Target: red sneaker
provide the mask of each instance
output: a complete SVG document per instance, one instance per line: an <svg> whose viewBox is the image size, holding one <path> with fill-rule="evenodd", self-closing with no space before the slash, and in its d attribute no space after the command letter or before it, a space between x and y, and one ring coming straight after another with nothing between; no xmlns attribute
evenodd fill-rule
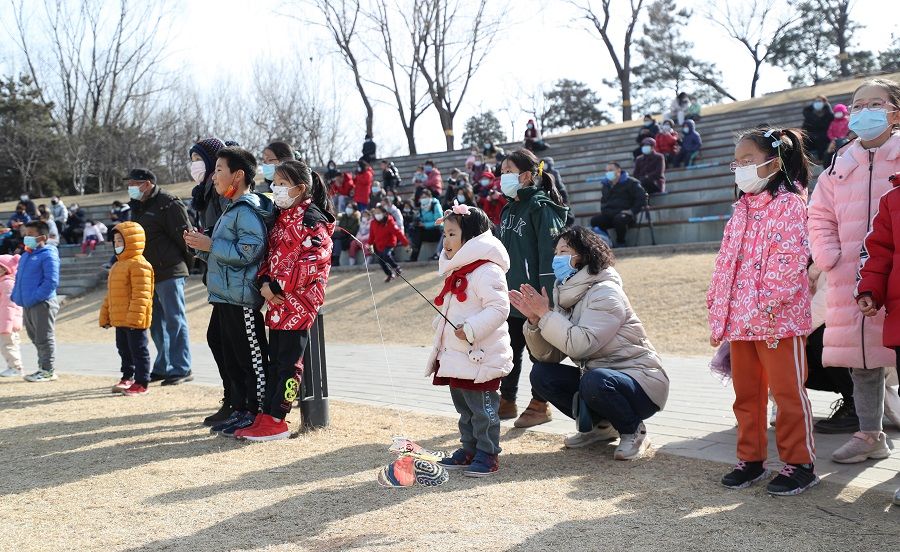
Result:
<svg viewBox="0 0 900 552"><path fill-rule="evenodd" d="M128 388L123 391L123 396L132 396L145 395L149 393L148 389L142 385L135 383Z"/></svg>
<svg viewBox="0 0 900 552"><path fill-rule="evenodd" d="M245 428L239 429L234 432L234 437L239 439L242 438L242 433L255 428L259 425L263 415L262 413L256 413L253 423L249 426Z"/></svg>
<svg viewBox="0 0 900 552"><path fill-rule="evenodd" d="M254 426L249 427L235 432L235 437L241 439L245 439L249 441L268 441L286 439L290 437L290 431L287 424L284 420L277 421L271 416L267 414L258 414Z"/></svg>
<svg viewBox="0 0 900 552"><path fill-rule="evenodd" d="M112 387L112 393L122 393L131 386L135 383L133 379L128 379L122 378L117 384Z"/></svg>

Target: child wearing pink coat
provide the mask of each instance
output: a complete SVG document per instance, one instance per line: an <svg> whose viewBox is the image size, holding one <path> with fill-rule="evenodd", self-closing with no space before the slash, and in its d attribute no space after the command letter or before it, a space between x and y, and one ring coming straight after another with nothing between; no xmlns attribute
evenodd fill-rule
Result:
<svg viewBox="0 0 900 552"><path fill-rule="evenodd" d="M866 318L857 306L855 294L863 242L872 225L881 196L892 189L888 177L900 170L900 133L896 130L900 122L900 84L884 79L873 79L863 83L855 92L850 109L850 130L859 136L839 153L831 167L820 175L810 204L809 223L812 254L816 265L827 274L829 286L827 296L826 326L824 337L823 366L849 366L854 386L854 399L860 429L848 442L833 453L832 460L842 463L856 463L871 459L888 458L890 452L883 426L886 369L895 365L895 352L883 346L884 311L871 318Z"/></svg>
<svg viewBox="0 0 900 552"><path fill-rule="evenodd" d="M0 373L0 377L22 377L23 369L21 361L19 333L22 329L23 319L23 308L11 301L11 295L15 282L15 277L19 260L19 255L0 255L0 350L7 364L7 369Z"/></svg>
<svg viewBox="0 0 900 552"><path fill-rule="evenodd" d="M796 495L820 482L814 468L815 450L812 429L812 410L804 384L807 378L805 340L811 329L811 308L807 268L809 255L805 193L809 177L808 164L801 131L794 129L753 129L742 134L735 149L735 183L742 192L724 232L707 296L711 345L718 347L725 340L731 345L731 374L735 394L734 411L738 423L737 466L720 480L724 486L734 489L745 488L766 477L767 429L766 406L770 389L777 405L776 438L780 458L785 464L778 476L768 483L767 492L774 495Z"/></svg>

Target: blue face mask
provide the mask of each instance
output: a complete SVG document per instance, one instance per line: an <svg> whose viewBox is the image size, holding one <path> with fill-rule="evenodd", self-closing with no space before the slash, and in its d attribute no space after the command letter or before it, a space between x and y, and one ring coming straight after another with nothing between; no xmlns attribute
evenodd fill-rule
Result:
<svg viewBox="0 0 900 552"><path fill-rule="evenodd" d="M262 173L265 179L269 181L273 181L275 172L275 164L262 164Z"/></svg>
<svg viewBox="0 0 900 552"><path fill-rule="evenodd" d="M652 147L648 145L645 145L641 147L641 150L643 154L648 155L651 153L652 149Z"/></svg>
<svg viewBox="0 0 900 552"><path fill-rule="evenodd" d="M887 130L888 124L887 116L888 112L884 109L874 109L865 108L857 113L851 113L849 124L849 129L859 136L859 138L866 141L873 140L881 135Z"/></svg>
<svg viewBox="0 0 900 552"><path fill-rule="evenodd" d="M518 192L521 188L521 184L519 181L518 174L514 173L505 173L501 175L500 182L502 193L508 197L515 198Z"/></svg>
<svg viewBox="0 0 900 552"><path fill-rule="evenodd" d="M576 273L578 269L572 268L571 263L572 255L557 255L553 257L552 266L554 274L558 282L563 282Z"/></svg>
<svg viewBox="0 0 900 552"><path fill-rule="evenodd" d="M143 195L141 191L139 186L128 186L128 194L130 198L134 200L138 200L142 199Z"/></svg>
<svg viewBox="0 0 900 552"><path fill-rule="evenodd" d="M616 173L613 171L607 171L605 174L606 179L610 181L610 182L614 182L615 181Z"/></svg>
<svg viewBox="0 0 900 552"><path fill-rule="evenodd" d="M430 173L433 169L433 167L428 165L427 164L424 168L425 173Z"/></svg>
<svg viewBox="0 0 900 552"><path fill-rule="evenodd" d="M822 110L824 106L824 102L820 101L815 101L811 104L815 111L816 110Z"/></svg>
<svg viewBox="0 0 900 552"><path fill-rule="evenodd" d="M23 239L23 243L26 248L33 250L38 247L38 241L36 237L32 236L24 236Z"/></svg>

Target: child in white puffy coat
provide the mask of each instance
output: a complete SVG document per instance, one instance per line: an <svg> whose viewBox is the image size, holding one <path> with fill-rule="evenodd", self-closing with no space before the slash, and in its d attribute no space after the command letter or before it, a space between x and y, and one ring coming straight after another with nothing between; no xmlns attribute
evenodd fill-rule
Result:
<svg viewBox="0 0 900 552"><path fill-rule="evenodd" d="M445 317L435 317L434 327L436 332L433 351L428 361L426 375L434 375L434 385L449 385L453 403L460 416L459 425L462 446L450 457L440 461L446 469L462 469L467 476L478 477L489 476L498 470L500 424L498 391L501 378L512 370L512 350L506 321L510 308L505 274L509 268L509 257L502 243L492 234L490 221L482 210L464 205L456 205L442 217L444 236L443 249L439 261L439 273L445 276L445 284L435 302Z"/></svg>

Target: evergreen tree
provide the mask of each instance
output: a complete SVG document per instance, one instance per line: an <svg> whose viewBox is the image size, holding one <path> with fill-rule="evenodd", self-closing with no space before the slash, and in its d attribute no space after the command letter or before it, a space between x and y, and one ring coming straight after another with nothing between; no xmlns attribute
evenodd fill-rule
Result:
<svg viewBox="0 0 900 552"><path fill-rule="evenodd" d="M585 128L596 126L612 122L609 114L597 107L601 101L598 95L584 83L568 79L562 79L555 82L553 88L545 95L547 109L541 118L544 122L543 132Z"/></svg>
<svg viewBox="0 0 900 552"><path fill-rule="evenodd" d="M499 121L492 111L487 111L471 117L465 122L465 128L462 140L466 146L474 146L480 149L484 143L489 143L497 144L507 141Z"/></svg>

